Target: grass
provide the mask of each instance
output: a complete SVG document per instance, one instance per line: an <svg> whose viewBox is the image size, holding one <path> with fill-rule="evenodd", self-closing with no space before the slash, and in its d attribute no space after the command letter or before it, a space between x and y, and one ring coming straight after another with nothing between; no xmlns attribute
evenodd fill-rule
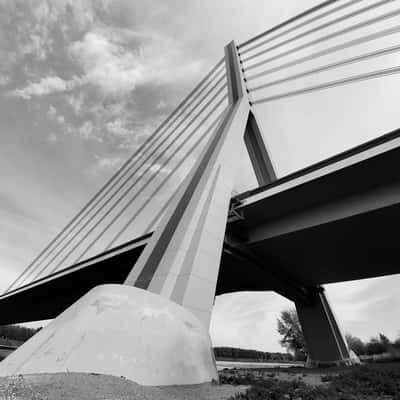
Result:
<svg viewBox="0 0 400 400"><path fill-rule="evenodd" d="M327 374L323 376L323 380L327 384L315 387L298 380L289 382L285 381L280 381L273 378L261 379L255 379L250 373L244 376L240 376L235 380L230 379L230 382L226 382L222 379L223 383L252 385L245 393L234 396L231 400L346 400L400 400L400 363L392 364L366 365L347 369L334 375Z"/></svg>

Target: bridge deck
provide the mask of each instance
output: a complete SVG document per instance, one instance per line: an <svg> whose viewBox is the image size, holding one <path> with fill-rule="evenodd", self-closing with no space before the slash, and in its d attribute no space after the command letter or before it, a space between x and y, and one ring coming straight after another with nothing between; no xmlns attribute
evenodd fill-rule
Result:
<svg viewBox="0 0 400 400"><path fill-rule="evenodd" d="M400 273L400 261L397 239L400 233L399 219L400 215L400 129L388 134L291 175L263 188L259 188L240 196L241 204L236 207L236 212L242 215L243 219L236 221L230 226L231 230L245 236L242 245L256 254L262 259L276 265L282 273L306 285L324 284Z"/></svg>
<svg viewBox="0 0 400 400"><path fill-rule="evenodd" d="M400 156L400 129L386 135L276 181L272 184L245 193L237 197L236 213L242 218L230 218L227 229L231 241L224 248L217 287L217 295L236 291L279 290L276 283L281 279L307 286L400 273L397 239L400 233L400 175L398 171ZM148 241L149 234L1 296L0 301L0 324L13 323L53 318L94 286L105 283L122 283ZM242 251L251 253L259 262L253 263L238 255Z"/></svg>

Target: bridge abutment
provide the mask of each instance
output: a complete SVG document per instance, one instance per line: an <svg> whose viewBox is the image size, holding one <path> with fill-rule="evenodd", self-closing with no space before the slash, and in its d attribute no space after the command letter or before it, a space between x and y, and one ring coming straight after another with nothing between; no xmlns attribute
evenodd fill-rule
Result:
<svg viewBox="0 0 400 400"><path fill-rule="evenodd" d="M306 343L308 352L307 366L311 367L341 365L352 365L360 362L358 358L350 351L324 291L324 287L316 287L311 292L311 302L307 304L296 302L296 307L299 318Z"/></svg>
<svg viewBox="0 0 400 400"><path fill-rule="evenodd" d="M186 308L170 300L149 291L125 285L106 284L98 286L92 289L4 360L0 364L0 376L10 376L23 374L81 372L122 376L143 385L152 386L166 385L197 384L219 380L211 342L208 331L197 317Z"/></svg>

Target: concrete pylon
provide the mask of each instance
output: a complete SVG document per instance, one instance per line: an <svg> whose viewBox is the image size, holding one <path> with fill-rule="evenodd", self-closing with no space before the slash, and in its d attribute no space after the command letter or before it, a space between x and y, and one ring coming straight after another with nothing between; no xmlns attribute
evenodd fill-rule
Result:
<svg viewBox="0 0 400 400"><path fill-rule="evenodd" d="M309 304L295 303L308 351L308 358L306 366L311 367L339 365L353 365L359 363L359 359L350 351L326 296L322 286L310 291L311 301Z"/></svg>
<svg viewBox="0 0 400 400"><path fill-rule="evenodd" d="M240 144L243 139L249 113L249 103L245 94L237 61L236 47L232 41L225 49L225 55L228 85L229 105L218 127L206 146L204 151L169 208L147 246L126 280L125 284L148 290L167 298L185 307L198 317L208 330L215 293L231 195L238 165L238 159L240 152Z"/></svg>

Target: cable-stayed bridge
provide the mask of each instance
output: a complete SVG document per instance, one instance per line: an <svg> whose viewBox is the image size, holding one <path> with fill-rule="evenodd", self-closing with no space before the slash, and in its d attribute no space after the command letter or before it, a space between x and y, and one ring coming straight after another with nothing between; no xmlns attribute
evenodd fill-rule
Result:
<svg viewBox="0 0 400 400"><path fill-rule="evenodd" d="M400 207L400 179L396 168L400 153L400 131L377 132L378 138L287 176L277 177L259 118L261 105L292 97L301 98L323 90L333 90L346 85L366 85L371 79L383 79L400 73L400 65L386 64L382 68L371 69L370 60L392 61L400 52L400 2L396 0L367 1L355 0L329 0L239 45L232 42L225 47L225 55L155 131L29 265L0 298L0 324L54 318L95 286L112 283L122 284L148 290L181 305L195 315L207 329L215 295L232 292L273 290L295 302L306 339L310 358L315 363L353 363L347 345L324 293L323 284L400 273L396 239L400 231L396 222ZM233 184L238 162L240 143L244 140L259 187L232 197ZM346 74L347 66L357 66L357 73ZM335 71L335 79L326 79L326 73Z"/></svg>

